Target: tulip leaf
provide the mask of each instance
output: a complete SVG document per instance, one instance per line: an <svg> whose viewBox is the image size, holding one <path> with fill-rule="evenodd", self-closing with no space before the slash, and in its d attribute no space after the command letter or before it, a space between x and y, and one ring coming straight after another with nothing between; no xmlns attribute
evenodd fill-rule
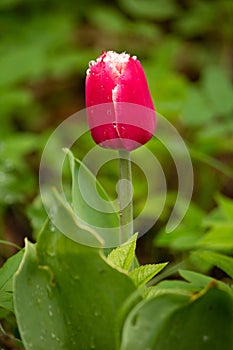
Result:
<svg viewBox="0 0 233 350"><path fill-rule="evenodd" d="M130 312L124 326L122 334L122 343L121 350L142 350L146 349L157 350L179 350L183 349L198 350L204 350L221 349L225 350L232 349L233 343L232 333L233 323L233 297L214 285L193 298L188 296L171 293L158 296L152 299L142 301Z"/></svg>
<svg viewBox="0 0 233 350"><path fill-rule="evenodd" d="M158 264L148 264L140 266L129 272L129 275L132 279L135 284L138 288L141 287L151 280L155 275L159 273L162 269L166 267L167 263L160 263Z"/></svg>
<svg viewBox="0 0 233 350"><path fill-rule="evenodd" d="M94 175L80 160L76 159L70 151L66 149L69 159L72 177L72 205L75 213L79 219L83 224L92 228L104 239L106 247L112 247L118 245L119 239L119 220L118 209L114 207L106 192Z"/></svg>
<svg viewBox="0 0 233 350"><path fill-rule="evenodd" d="M178 8L175 2L171 0L158 0L155 2L152 0L146 0L140 3L140 7L138 1L136 0L131 0L125 1L121 0L120 3L132 16L153 19L164 19L162 20L168 19L174 16L178 10Z"/></svg>
<svg viewBox="0 0 233 350"><path fill-rule="evenodd" d="M44 349L57 350L73 350L94 349L98 350L115 348L115 323L118 311L124 302L136 289L129 277L113 268L103 259L101 250L81 245L71 240L56 230L52 232L47 225L39 237L37 244L26 243L25 254L22 262L14 280L14 302L19 330L26 349L40 350Z"/></svg>
<svg viewBox="0 0 233 350"><path fill-rule="evenodd" d="M233 296L233 292L227 284L217 280L211 277L195 272L187 270L179 270L179 275L187 281L179 280L166 280L162 281L155 286L149 287L144 290L144 295L147 299L155 297L166 294L174 294L187 295L191 297L194 293L198 293L202 290L208 288L208 285L212 285L217 284L220 289L227 292Z"/></svg>
<svg viewBox="0 0 233 350"><path fill-rule="evenodd" d="M214 227L207 232L197 243L197 247L200 248L204 247L210 249L217 249L221 251L227 251L231 252L233 248L233 224L231 223L229 224L224 224Z"/></svg>
<svg viewBox="0 0 233 350"><path fill-rule="evenodd" d="M219 253L211 251L205 250L198 250L192 253L200 259L205 261L213 266L216 266L222 270L232 278L233 278L233 258L229 256Z"/></svg>
<svg viewBox="0 0 233 350"><path fill-rule="evenodd" d="M188 298L187 296L182 296L172 294L174 295L165 295L149 300L144 300L134 307L129 314L125 322L122 333L122 337L121 350L128 350L135 349L133 350L155 349L155 345L153 339L162 327L162 323L177 309L182 306L187 302Z"/></svg>
<svg viewBox="0 0 233 350"><path fill-rule="evenodd" d="M189 282L190 282L189 285L191 285L193 289L193 292L201 291L202 289L206 288L208 284L212 285L217 283L219 288L220 288L231 294L233 296L231 288L225 283L221 281L218 281L211 277L204 275L203 274L187 270L179 270L179 273L181 276L182 277Z"/></svg>
<svg viewBox="0 0 233 350"><path fill-rule="evenodd" d="M203 87L203 91L206 95L211 104L211 108L215 113L215 115L223 115L231 112L233 107L233 91L231 81L226 71L218 66L214 66L208 65L205 69L202 83Z"/></svg>
<svg viewBox="0 0 233 350"><path fill-rule="evenodd" d="M111 251L107 258L107 260L111 265L115 267L128 272L132 265L135 257L135 253L137 237L139 235L135 234L129 239L129 240L118 247Z"/></svg>
<svg viewBox="0 0 233 350"><path fill-rule="evenodd" d="M1 268L0 271L0 308L3 308L9 310L13 312L14 308L13 307L13 277L18 268L23 256L23 249L16 254L9 258Z"/></svg>
<svg viewBox="0 0 233 350"><path fill-rule="evenodd" d="M62 231L66 236L79 243L84 244L90 246L99 247L103 247L103 241L99 235L94 230L87 226L82 224L77 217L70 206L65 202L60 194L54 189L51 196L51 201L52 199L51 205L53 209L53 219L57 227L62 230Z"/></svg>

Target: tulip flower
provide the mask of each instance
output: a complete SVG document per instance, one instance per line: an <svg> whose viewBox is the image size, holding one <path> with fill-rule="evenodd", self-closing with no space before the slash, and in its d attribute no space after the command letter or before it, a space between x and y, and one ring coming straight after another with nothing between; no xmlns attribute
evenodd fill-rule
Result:
<svg viewBox="0 0 233 350"><path fill-rule="evenodd" d="M103 147L121 150L131 151L144 144L150 140L155 130L156 124L156 119L155 112L144 71L138 59L126 53L118 53L111 51L103 53L96 61L91 61L87 70L86 85L86 102L88 122L92 137L96 143Z"/></svg>

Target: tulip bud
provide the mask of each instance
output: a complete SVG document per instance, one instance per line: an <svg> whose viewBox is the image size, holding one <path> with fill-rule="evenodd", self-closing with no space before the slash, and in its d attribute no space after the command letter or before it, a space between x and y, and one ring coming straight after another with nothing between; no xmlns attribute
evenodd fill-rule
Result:
<svg viewBox="0 0 233 350"><path fill-rule="evenodd" d="M103 52L103 54L95 61L91 61L87 70L86 85L86 102L88 123L93 138L96 143L103 147L115 149L124 149L128 151L133 150L149 141L154 133L156 125L156 119L155 112L144 71L140 63L135 56L131 57L129 54L123 53L119 54L112 51Z"/></svg>

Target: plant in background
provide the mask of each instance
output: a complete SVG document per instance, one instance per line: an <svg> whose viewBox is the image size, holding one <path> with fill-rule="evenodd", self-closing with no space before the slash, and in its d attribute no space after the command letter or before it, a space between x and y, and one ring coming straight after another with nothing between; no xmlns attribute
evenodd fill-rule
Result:
<svg viewBox="0 0 233 350"><path fill-rule="evenodd" d="M71 206L67 205L63 197L55 190L52 212L64 225L66 232L61 232L52 225L48 218L39 235L37 243L33 244L26 240L25 252L20 251L1 268L1 307L15 312L23 347L27 350L86 350L90 349L153 350L195 350L232 349L233 345L231 333L233 325L233 293L230 285L199 273L188 270L185 263L179 271L180 280L167 280L163 278L177 271L176 267L169 267L157 277L152 278L167 266L167 262L139 266L135 254L137 234L133 234L132 194L130 152L149 141L155 130L155 113L145 76L139 61L125 53L117 54L111 51L103 53L96 61L91 61L86 80L86 94L88 123L95 142L106 148L112 148L119 151L120 169L119 199L120 205L119 213L113 213L120 221L119 240L121 244L110 252L106 250L101 233L92 229L79 220L79 212L85 213L85 217L91 221L94 214L96 221L108 221L107 215L100 210L93 211L82 197L78 182L81 169L86 191L90 197L96 186L107 202L108 196L88 168L67 151L72 177ZM218 266L231 277L233 277L233 259L223 254L210 254L209 263ZM89 237L91 242L97 242L91 246L78 243L80 237ZM212 233L201 241L201 247L211 243ZM226 215L232 211L231 207L227 206ZM162 244L165 233L159 237ZM76 235L78 239L71 239ZM200 247L199 240L196 247Z"/></svg>

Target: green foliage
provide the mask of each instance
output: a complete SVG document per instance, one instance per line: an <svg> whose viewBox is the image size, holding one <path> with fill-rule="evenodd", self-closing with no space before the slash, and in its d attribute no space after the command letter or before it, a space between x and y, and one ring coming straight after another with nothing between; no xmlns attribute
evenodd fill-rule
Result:
<svg viewBox="0 0 233 350"><path fill-rule="evenodd" d="M160 263L158 264L148 264L140 266L129 272L129 275L134 282L137 287L141 287L145 285L148 282L164 268L166 267L167 263Z"/></svg>
<svg viewBox="0 0 233 350"><path fill-rule="evenodd" d="M133 283L130 278L109 266L103 259L99 250L75 243L63 235L55 231L51 232L46 226L39 238L36 246L28 242L26 246L25 253L22 263L15 277L14 286L14 300L16 315L20 330L26 349L32 348L38 350L43 348L56 349L89 349L95 347L95 349L112 348L115 341L114 331L115 327L115 316L122 303L135 289Z"/></svg>
<svg viewBox="0 0 233 350"><path fill-rule="evenodd" d="M102 247L104 243L102 239L97 233L96 231L81 223L68 203L65 202L63 197L55 190L52 195L50 204L54 211L53 218L56 222L56 224L66 236L75 241L85 245L97 247ZM51 228L52 232L55 228L52 224Z"/></svg>
<svg viewBox="0 0 233 350"><path fill-rule="evenodd" d="M111 251L107 258L107 261L116 268L118 268L126 272L128 272L132 266L135 256L136 243L138 234L134 234L129 240L115 249Z"/></svg>
<svg viewBox="0 0 233 350"><path fill-rule="evenodd" d="M214 209L209 215L204 216L204 212L194 206L190 206L187 214L182 224L169 234L162 230L159 233L155 240L156 245L163 247L168 247L175 252L185 252L190 264L191 263L202 271L209 271L214 265L221 269L232 278L233 266L233 258L231 257L233 250L233 221L232 219L233 201L221 196L217 196L218 208Z"/></svg>
<svg viewBox="0 0 233 350"><path fill-rule="evenodd" d="M68 349L77 348L70 344L77 338L83 348L115 348L115 334L122 349L152 349L156 342L156 349L200 349L231 348L230 338L232 321L229 313L232 307L231 288L233 273L233 212L232 189L233 167L232 157L233 141L233 98L231 60L233 2L226 0L207 1L149 0L139 2L134 0L109 2L96 0L58 2L53 0L38 1L2 0L0 4L1 31L0 36L0 113L1 117L0 140L0 239L19 242L21 235L28 235L30 239L40 237L37 244L27 243L25 256L15 279L15 296L12 287L12 279L22 258L22 251L8 260L0 271L0 310L1 324L9 333L9 339L18 332L11 320L14 310L12 300L14 295L19 326L26 349L41 349L42 340L48 342L44 348L58 349L62 341ZM40 156L49 134L65 118L84 107L84 77L89 61L108 49L128 52L139 57L145 70L156 110L173 123L188 146L193 163L195 184L192 203L182 223L171 234L164 231L176 198L177 183L173 160L165 146L154 137L147 146L157 158L165 173L168 191L164 210L149 235L141 238L137 250L143 262L170 261L172 265L152 281L161 281L153 286L145 286L167 263L138 266L135 255L136 235L130 242L113 250L106 259L98 249L82 247L74 241L101 247L103 235L91 226L101 220L101 227L117 227L119 214L101 214L102 210L113 210L108 198L116 198L114 183L117 178L118 170L115 164L106 164L96 183L88 169L69 153L72 177L73 203L69 204L55 191L50 199L57 210L57 218L63 228L70 228L64 232L72 241L57 233L51 222L44 226L47 215L39 197L38 174ZM141 170L135 166L133 176L135 217L144 209L148 188ZM76 178L80 168L86 196L90 199L94 189L105 201L97 203L101 211L91 209L84 203ZM161 198L158 194L150 200L144 219L156 218ZM84 140L74 152L80 160L92 146L90 138ZM180 261L186 270L180 270L179 280L163 280L175 268ZM67 171L64 177L64 188L70 185L70 176ZM3 262L8 254L4 248L0 252ZM100 265L106 272L98 279ZM120 326L113 332L112 328L119 319ZM40 298L44 298L45 304L37 303Z"/></svg>
<svg viewBox="0 0 233 350"><path fill-rule="evenodd" d="M148 19L152 19L165 20L175 16L178 9L177 4L176 6L175 1L171 0L166 0L164 1L160 0L156 1L156 3L152 0L148 0L144 1L139 7L136 0L132 0L125 2L120 0L120 4L132 15L136 17L144 17Z"/></svg>
<svg viewBox="0 0 233 350"><path fill-rule="evenodd" d="M202 290L197 294L189 296L184 293L178 293L174 288L167 292L158 295L148 300L144 300L134 307L128 316L125 322L122 334L122 350L131 349L136 349L138 350L147 348L154 349L176 349L178 350L190 348L195 350L200 349L217 349L222 347L226 349L232 348L232 342L231 331L233 324L233 295L220 289L214 282ZM198 284L198 276L192 276L193 280L197 279ZM140 331L140 337L137 336ZM224 335L224 344L222 341Z"/></svg>
<svg viewBox="0 0 233 350"><path fill-rule="evenodd" d="M99 182L96 178L84 164L79 160L74 158L74 157L70 151L68 151L70 165L72 177L72 202L73 210L86 225L95 226L97 230L101 230L102 227L109 228L114 227L118 227L119 223L119 217L117 213L117 208L114 208L110 199L105 191Z"/></svg>
<svg viewBox="0 0 233 350"><path fill-rule="evenodd" d="M23 134L15 136L9 136L3 140L0 144L0 172L1 176L0 187L1 196L0 201L1 205L3 206L17 202L23 202L31 192L35 185L35 180L32 175L32 171L24 159L31 152L35 149L35 136L28 134ZM27 181L23 180L27 177Z"/></svg>
<svg viewBox="0 0 233 350"><path fill-rule="evenodd" d="M134 266L137 262L135 258L135 252L136 246L137 234L135 234L126 242L115 249L111 251L107 258L108 263L117 269L118 269L128 274L138 288L142 287L148 282L164 268L166 267L167 263L153 264L148 264L140 266Z"/></svg>
<svg viewBox="0 0 233 350"><path fill-rule="evenodd" d="M13 307L13 277L18 268L23 256L23 251L21 250L16 254L9 258L0 270L0 308L1 312L3 308L13 312L14 308Z"/></svg>

